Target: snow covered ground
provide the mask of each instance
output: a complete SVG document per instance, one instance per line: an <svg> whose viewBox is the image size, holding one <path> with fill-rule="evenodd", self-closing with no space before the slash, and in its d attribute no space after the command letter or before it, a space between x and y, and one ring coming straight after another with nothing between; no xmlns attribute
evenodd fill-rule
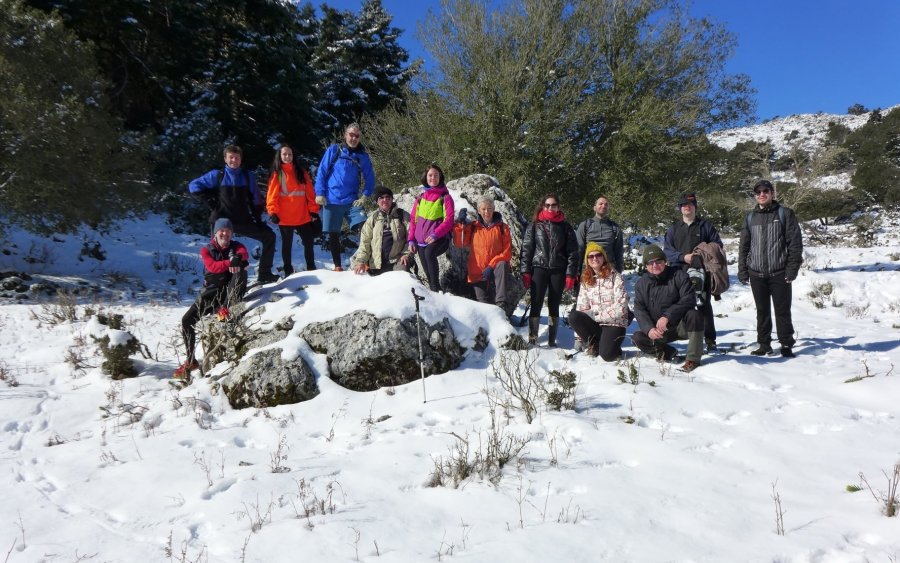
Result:
<svg viewBox="0 0 900 563"><path fill-rule="evenodd" d="M562 328L561 350L539 347L535 360L538 371L570 370L578 376L576 410L541 410L530 425L519 410L491 414L484 389L499 390L490 362L498 350L470 351L459 370L426 379L427 403L420 382L370 393L348 392L327 379L325 360L300 342L285 353L303 354L319 373L320 395L306 403L262 410L233 410L205 379L177 391L166 382L181 355L178 325L199 284L199 237L172 234L160 219L124 224L120 232L43 239L13 232L0 266L80 290L77 321L45 322L54 306L5 299L0 308L0 477L2 485L0 552L7 562L132 561L800 561L830 562L897 561L900 556L900 518L887 518L869 490L847 492L865 476L876 495L887 490L886 472L900 461L900 231L896 215L879 217L882 231L870 248L807 248L807 261L794 287L793 315L798 335L796 359L754 358L742 347L755 342L755 314L749 288L736 283L715 306L719 341L742 349L708 359L690 376L645 358L616 366L579 354L568 360L562 352L574 343L570 330ZM401 274L372 278L322 271L297 273L273 290L287 297L306 285L304 300L293 317L299 324L355 309L410 315L409 281ZM471 454L484 447L493 420L505 435L529 439L520 460L507 464L497 485L474 476L457 487L429 487L436 459L450 460L460 437L469 439ZM146 345L153 358L138 361L141 376L115 383L94 367L76 370L70 361L82 354L90 366L100 366L85 307L124 314L125 326ZM422 289L427 319L450 316L463 339L480 323L495 337L513 330L494 308ZM277 318L292 298L267 304L267 315ZM100 240L106 260L80 255ZM783 535L777 534L775 495L783 513ZM632 364L639 384L629 383Z"/></svg>

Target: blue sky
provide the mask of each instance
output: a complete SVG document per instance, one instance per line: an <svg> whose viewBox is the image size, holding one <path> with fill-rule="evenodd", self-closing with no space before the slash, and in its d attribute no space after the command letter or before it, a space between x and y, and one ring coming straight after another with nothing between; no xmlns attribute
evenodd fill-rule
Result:
<svg viewBox="0 0 900 563"><path fill-rule="evenodd" d="M888 107L900 103L900 0L754 0L750 2L735 0L696 0L690 12L696 16L705 16L722 23L737 36L738 47L728 65L728 72L748 74L757 90L757 116L760 121L778 116L821 111L840 114L856 102L869 108ZM440 0L382 0L383 7L394 16L394 25L405 30L401 42L414 58L428 58L415 36L416 25L428 9L438 9ZM328 4L340 9L358 10L362 0L327 0Z"/></svg>

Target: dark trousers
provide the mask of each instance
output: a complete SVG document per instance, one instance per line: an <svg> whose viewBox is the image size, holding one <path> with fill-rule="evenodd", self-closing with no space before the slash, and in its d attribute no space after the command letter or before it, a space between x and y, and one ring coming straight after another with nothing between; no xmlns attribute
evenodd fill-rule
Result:
<svg viewBox="0 0 900 563"><path fill-rule="evenodd" d="M650 338L648 334L640 330L633 333L631 338L634 345L640 350L646 354L661 358L671 359L677 351L667 343L677 340L688 339L688 346L686 359L692 361L699 362L703 352L703 342L704 318L698 310L689 310L677 326L669 326L661 339L654 340Z"/></svg>
<svg viewBox="0 0 900 563"><path fill-rule="evenodd" d="M492 303L506 310L507 300L507 280L509 273L509 265L506 261L497 263L494 268L492 277L487 280L471 283L476 297L477 301L484 303Z"/></svg>
<svg viewBox="0 0 900 563"><path fill-rule="evenodd" d="M450 241L450 237L448 236L437 240L423 247L418 247L417 251L421 265L425 271L426 277L431 291L441 291L438 257L443 254L449 249Z"/></svg>
<svg viewBox="0 0 900 563"><path fill-rule="evenodd" d="M530 291L531 306L529 316L533 318L539 317L543 306L545 296L547 296L549 314L549 318L558 318L562 294L565 287L565 270L552 270L545 268L535 267L532 274L532 283Z"/></svg>
<svg viewBox="0 0 900 563"><path fill-rule="evenodd" d="M330 232L328 235L328 243L333 261L335 267L342 267L341 254L341 233L337 232Z"/></svg>
<svg viewBox="0 0 900 563"><path fill-rule="evenodd" d="M409 271L411 266L415 266L415 261L412 259L410 259L406 267L402 265L399 259L392 265L390 264L383 268L368 268L367 273L371 276L377 276L382 274L386 272L397 271Z"/></svg>
<svg viewBox="0 0 900 563"><path fill-rule="evenodd" d="M235 235L249 238L259 241L262 245L262 253L260 257L257 272L258 276L266 274L271 274L274 258L276 236L272 230L266 225L259 223L252 223L248 224L234 224L234 231Z"/></svg>
<svg viewBox="0 0 900 563"><path fill-rule="evenodd" d="M582 311L572 310L568 316L570 326L586 345L595 345L600 356L605 362L613 361L621 357L622 352L621 347L626 331L625 327L621 327L598 324L591 316Z"/></svg>
<svg viewBox="0 0 900 563"><path fill-rule="evenodd" d="M704 303L698 309L704 317L704 336L706 341L710 343L716 342L717 339L715 325L715 319L711 301L712 297L708 292L704 294Z"/></svg>
<svg viewBox="0 0 900 563"><path fill-rule="evenodd" d="M182 318L182 334L186 349L186 362L193 362L196 343L196 324L202 316L213 313L219 308L232 305L241 299L246 291L247 281L247 274L245 270L238 274L233 276L226 287L204 289Z"/></svg>
<svg viewBox="0 0 900 563"><path fill-rule="evenodd" d="M306 264L306 271L316 270L314 258L314 247L315 229L312 222L298 226L285 226L279 225L279 229L281 237L281 251L284 268L284 272L286 276L293 273L292 258L292 249L293 233L296 232L300 237L304 250L304 256Z"/></svg>
<svg viewBox="0 0 900 563"><path fill-rule="evenodd" d="M770 345L772 338L772 321L771 310L774 306L777 335L780 344L785 347L791 347L795 344L794 333L791 316L792 286L781 276L765 277L757 277L750 275L750 284L757 312L757 341L761 344Z"/></svg>

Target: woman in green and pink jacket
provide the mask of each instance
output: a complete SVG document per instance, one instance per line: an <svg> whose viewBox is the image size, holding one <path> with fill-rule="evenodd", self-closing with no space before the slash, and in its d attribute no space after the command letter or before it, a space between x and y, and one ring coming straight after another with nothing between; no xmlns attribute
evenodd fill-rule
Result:
<svg viewBox="0 0 900 563"><path fill-rule="evenodd" d="M438 257L448 250L454 222L454 202L445 185L444 172L435 164L431 164L422 176L423 194L417 197L412 209L408 240L410 252L419 254L419 259L425 271L431 291L441 291L438 262Z"/></svg>

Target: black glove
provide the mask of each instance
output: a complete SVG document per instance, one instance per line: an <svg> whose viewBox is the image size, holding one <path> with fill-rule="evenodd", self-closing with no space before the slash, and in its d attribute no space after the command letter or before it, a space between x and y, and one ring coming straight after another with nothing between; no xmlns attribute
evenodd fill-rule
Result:
<svg viewBox="0 0 900 563"><path fill-rule="evenodd" d="M270 214L269 216L271 223L277 225L280 223L280 219L277 214Z"/></svg>
<svg viewBox="0 0 900 563"><path fill-rule="evenodd" d="M462 224L466 224L468 221L467 216L467 212L465 209L461 209L458 214L457 218L457 222Z"/></svg>
<svg viewBox="0 0 900 563"><path fill-rule="evenodd" d="M319 215L320 214L314 213L310 213L310 217L311 221L315 222L320 220Z"/></svg>
<svg viewBox="0 0 900 563"><path fill-rule="evenodd" d="M233 253L230 259L230 266L233 267L241 267L243 266L243 262L242 258L238 255Z"/></svg>
<svg viewBox="0 0 900 563"><path fill-rule="evenodd" d="M691 267L696 269L700 269L703 268L703 265L701 257L694 255L691 262Z"/></svg>

